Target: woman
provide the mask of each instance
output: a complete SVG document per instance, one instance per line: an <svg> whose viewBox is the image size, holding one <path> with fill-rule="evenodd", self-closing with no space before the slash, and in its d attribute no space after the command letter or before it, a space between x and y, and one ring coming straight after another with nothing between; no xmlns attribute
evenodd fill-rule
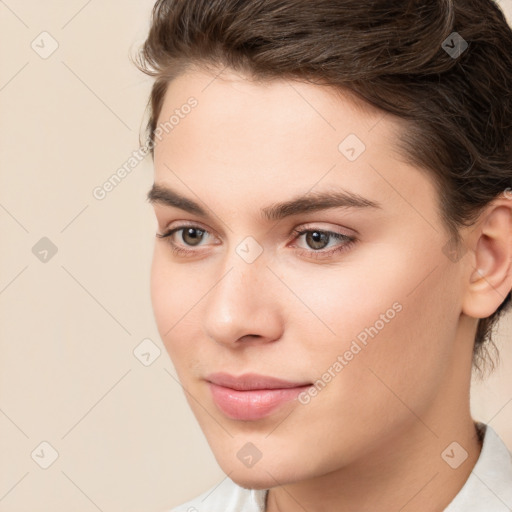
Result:
<svg viewBox="0 0 512 512"><path fill-rule="evenodd" d="M499 7L490 0L445 0L406 2L338 0L159 0L154 7L151 29L141 54L140 69L156 78L150 99L149 144L155 163L155 184L147 195L155 210L158 226L152 269L152 299L158 328L193 411L227 479L173 511L448 511L500 512L512 509L512 464L509 452L492 427L472 420L469 403L471 370L484 367L492 327L510 304L512 283L512 33Z"/></svg>

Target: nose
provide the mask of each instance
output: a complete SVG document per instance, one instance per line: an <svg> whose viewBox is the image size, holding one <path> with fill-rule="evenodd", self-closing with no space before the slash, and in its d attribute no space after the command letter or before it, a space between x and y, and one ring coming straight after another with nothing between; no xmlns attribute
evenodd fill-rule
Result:
<svg viewBox="0 0 512 512"><path fill-rule="evenodd" d="M279 302L278 283L276 276L267 268L264 258L260 257L254 262L248 264L235 253L226 266L222 275L213 287L207 297L203 314L204 329L208 337L216 342L233 348L241 345L245 346L249 343L266 343L278 340L282 335L283 319L283 304Z"/></svg>

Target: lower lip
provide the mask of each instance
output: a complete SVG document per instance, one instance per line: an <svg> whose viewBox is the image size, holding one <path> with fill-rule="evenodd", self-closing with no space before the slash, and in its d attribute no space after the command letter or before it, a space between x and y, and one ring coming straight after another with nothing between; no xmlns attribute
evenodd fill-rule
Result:
<svg viewBox="0 0 512 512"><path fill-rule="evenodd" d="M210 383L209 384L214 401L219 409L227 416L232 419L249 421L256 420L266 417L286 403L295 399L302 392L311 386L309 385L292 388L267 389L240 391Z"/></svg>

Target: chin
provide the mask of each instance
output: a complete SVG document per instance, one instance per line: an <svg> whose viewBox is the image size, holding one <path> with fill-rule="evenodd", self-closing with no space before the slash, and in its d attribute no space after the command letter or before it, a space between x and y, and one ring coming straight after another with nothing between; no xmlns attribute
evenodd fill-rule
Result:
<svg viewBox="0 0 512 512"><path fill-rule="evenodd" d="M231 480L241 487L251 490L259 490L268 489L277 485L276 480L266 473L259 475L253 475L249 474L243 475L239 472L234 471L229 477Z"/></svg>
<svg viewBox="0 0 512 512"><path fill-rule="evenodd" d="M296 468L294 469L266 465L261 461L251 468L238 468L234 471L232 467L223 469L235 483L244 488L258 490L267 489L281 485L290 484L305 479L309 475L298 474ZM228 469L227 473L224 469Z"/></svg>

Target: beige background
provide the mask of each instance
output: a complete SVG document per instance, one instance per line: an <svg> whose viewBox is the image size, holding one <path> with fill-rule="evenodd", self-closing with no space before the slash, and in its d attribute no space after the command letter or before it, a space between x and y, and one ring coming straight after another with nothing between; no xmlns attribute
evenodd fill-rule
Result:
<svg viewBox="0 0 512 512"><path fill-rule="evenodd" d="M150 158L137 165L102 201L92 195L139 147L138 137L151 81L132 66L127 56L146 36L152 0L70 0L64 1L0 0L0 164L1 172L0 205L1 260L0 271L0 511L160 512L196 495L224 479L188 406L154 324L149 292L149 268L156 225L145 195L153 180ZM489 380L475 386L472 399L475 418L491 423L512 449L512 323L509 318L500 328L502 366ZM162 354L147 367L134 356L134 350L144 339ZM31 250L45 236L59 251L42 262ZM59 455L46 470L40 465L51 462L51 448L40 443L48 442ZM512 0L500 3L512 20ZM48 57L53 44L59 47Z"/></svg>

